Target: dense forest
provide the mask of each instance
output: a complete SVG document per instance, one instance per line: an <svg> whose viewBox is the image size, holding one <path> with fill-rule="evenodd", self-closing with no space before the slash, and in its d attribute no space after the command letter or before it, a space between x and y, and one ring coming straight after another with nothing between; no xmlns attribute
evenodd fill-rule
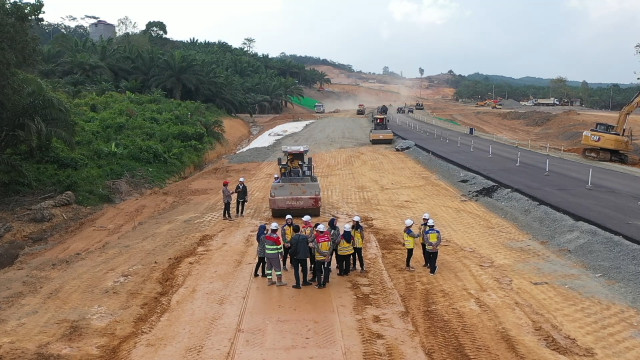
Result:
<svg viewBox="0 0 640 360"><path fill-rule="evenodd" d="M94 204L111 200L108 183L118 179L134 179L152 186L160 184L182 172L184 168L199 164L204 154L223 138L222 117L226 114L247 113L251 114L278 113L291 104L291 97L302 96L303 87L331 81L325 74L286 57L271 57L252 52L253 39L247 38L241 47L234 47L224 42L212 42L196 40L176 41L168 38L169 30L162 21L151 21L141 30L127 17L118 21L118 35L109 39L91 40L87 25L99 18L90 16L78 20L70 16L59 23L46 22L40 19L46 4L41 0L31 2L0 0L0 134L0 198L29 193L58 193L69 190L75 191L80 204Z"/></svg>

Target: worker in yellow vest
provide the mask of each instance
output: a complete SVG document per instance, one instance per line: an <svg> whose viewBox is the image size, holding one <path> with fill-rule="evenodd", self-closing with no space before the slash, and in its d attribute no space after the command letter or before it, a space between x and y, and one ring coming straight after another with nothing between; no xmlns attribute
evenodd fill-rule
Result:
<svg viewBox="0 0 640 360"><path fill-rule="evenodd" d="M435 275L438 269L437 262L439 247L441 243L441 234L439 230L435 229L435 223L433 219L429 219L427 223L428 229L425 231L424 236L428 253L428 263L430 271L430 275L433 276Z"/></svg>
<svg viewBox="0 0 640 360"><path fill-rule="evenodd" d="M428 230L428 222L431 216L427 213L426 212L423 216L423 222L420 226L419 235L420 233L420 243L422 248L422 252L424 260L424 264L423 267L427 267L428 269L428 252L426 246L425 232Z"/></svg>
<svg viewBox="0 0 640 360"><path fill-rule="evenodd" d="M338 264L338 276L348 276L350 271L350 260L351 256L354 252L353 244L353 236L351 232L351 224L345 224L343 233L340 237L337 250Z"/></svg>
<svg viewBox="0 0 640 360"><path fill-rule="evenodd" d="M289 255L290 246L290 242L293 236L293 219L292 215L286 215L285 222L281 229L281 234L283 245L283 249L282 266L284 271L288 271L287 264L287 259Z"/></svg>
<svg viewBox="0 0 640 360"><path fill-rule="evenodd" d="M325 288L329 280L331 263L330 262L333 248L330 233L325 230L327 230L324 224L320 224L316 229L315 239L314 241L316 257L316 263L315 267L316 273L315 277L317 282L316 288L321 289Z"/></svg>
<svg viewBox="0 0 640 360"><path fill-rule="evenodd" d="M415 247L415 239L420 237L420 235L413 232L412 227L414 223L411 219L405 220L405 227L403 233L403 244L407 250L406 263L406 271L412 271L416 270L411 266L411 259L413 255L413 251Z"/></svg>
<svg viewBox="0 0 640 360"><path fill-rule="evenodd" d="M352 224L352 232L354 240L353 242L354 252L351 257L352 261L352 266L351 271L355 271L357 269L356 264L356 256L359 262L360 268L362 273L366 271L365 268L363 255L364 237L364 232L363 227L360 222L361 222L361 218L358 216L354 216Z"/></svg>

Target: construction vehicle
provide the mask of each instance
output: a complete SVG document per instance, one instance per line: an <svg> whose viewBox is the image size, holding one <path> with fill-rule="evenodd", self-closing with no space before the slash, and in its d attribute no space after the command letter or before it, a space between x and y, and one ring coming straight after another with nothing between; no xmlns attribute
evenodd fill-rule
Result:
<svg viewBox="0 0 640 360"><path fill-rule="evenodd" d="M384 104L377 108L377 114L380 115L387 115L388 109L388 107Z"/></svg>
<svg viewBox="0 0 640 360"><path fill-rule="evenodd" d="M595 128L583 132L581 144L589 146L583 149L582 155L587 158L600 161L614 161L628 164L637 162L637 159L630 160L628 153L633 150L632 142L633 138L631 129L626 129L629 115L640 106L640 92L638 92L631 101L631 102L624 106L618 115L618 119L615 125L604 123L596 123Z"/></svg>
<svg viewBox="0 0 640 360"><path fill-rule="evenodd" d="M554 98L550 98L548 99L534 99L533 101L533 105L536 106L555 106L560 105L559 99Z"/></svg>
<svg viewBox="0 0 640 360"><path fill-rule="evenodd" d="M357 110L357 115L365 115L366 108L365 108L364 104L359 104Z"/></svg>
<svg viewBox="0 0 640 360"><path fill-rule="evenodd" d="M315 113L325 113L325 109L324 104L320 103L316 103L314 107L315 109Z"/></svg>
<svg viewBox="0 0 640 360"><path fill-rule="evenodd" d="M415 107L416 110L424 110L424 106L423 103L419 102L416 102Z"/></svg>
<svg viewBox="0 0 640 360"><path fill-rule="evenodd" d="M393 133L388 127L388 119L386 114L379 114L372 117L372 128L370 131L370 136L369 136L371 144L388 144L392 143L393 139Z"/></svg>
<svg viewBox="0 0 640 360"><path fill-rule="evenodd" d="M315 216L319 216L322 203L321 200L321 189L320 184L317 178L314 174L314 165L311 157L306 157L310 148L306 145L301 146L282 146L282 152L286 158L278 158L278 164L280 176L280 182L272 184L270 193L269 204L273 217L283 217L287 215L294 215L301 216L306 215Z"/></svg>

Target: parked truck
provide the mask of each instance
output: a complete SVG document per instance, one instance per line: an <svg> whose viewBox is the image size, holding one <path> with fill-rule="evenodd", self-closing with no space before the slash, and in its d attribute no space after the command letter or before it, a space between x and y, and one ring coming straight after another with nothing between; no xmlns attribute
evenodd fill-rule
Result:
<svg viewBox="0 0 640 360"><path fill-rule="evenodd" d="M559 99L553 98L549 98L547 99L538 99L534 100L533 105L536 106L556 106L560 105Z"/></svg>
<svg viewBox="0 0 640 360"><path fill-rule="evenodd" d="M324 104L320 103L316 103L314 107L315 109L315 113L325 113L325 109Z"/></svg>

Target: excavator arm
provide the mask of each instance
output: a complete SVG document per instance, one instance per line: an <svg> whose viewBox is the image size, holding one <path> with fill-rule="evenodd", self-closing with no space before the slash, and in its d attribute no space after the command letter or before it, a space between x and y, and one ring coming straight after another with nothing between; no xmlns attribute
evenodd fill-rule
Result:
<svg viewBox="0 0 640 360"><path fill-rule="evenodd" d="M623 107L619 114L618 120L615 129L615 131L619 133L624 135L625 130L629 115L640 106L640 91L634 97L628 104Z"/></svg>

